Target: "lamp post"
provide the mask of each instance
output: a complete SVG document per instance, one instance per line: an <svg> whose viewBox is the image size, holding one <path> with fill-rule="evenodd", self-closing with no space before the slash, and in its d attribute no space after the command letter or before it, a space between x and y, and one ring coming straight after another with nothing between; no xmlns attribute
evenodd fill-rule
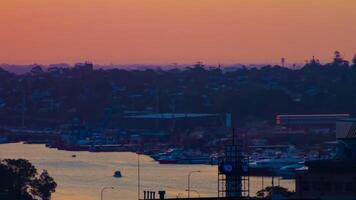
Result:
<svg viewBox="0 0 356 200"><path fill-rule="evenodd" d="M103 200L104 191L108 189L116 189L113 187L103 187L101 191L101 200Z"/></svg>
<svg viewBox="0 0 356 200"><path fill-rule="evenodd" d="M193 173L199 173L202 171L198 170L196 171L190 171L188 175L188 189L187 190L188 194L188 198L190 198L190 178Z"/></svg>

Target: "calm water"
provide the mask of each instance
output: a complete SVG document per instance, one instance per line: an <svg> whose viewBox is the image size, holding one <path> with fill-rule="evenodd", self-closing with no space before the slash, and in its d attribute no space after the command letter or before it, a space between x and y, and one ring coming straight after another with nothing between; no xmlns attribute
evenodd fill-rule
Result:
<svg viewBox="0 0 356 200"><path fill-rule="evenodd" d="M58 185L57 190L54 194L52 199L57 200L99 200L101 188L111 186L118 188L114 190L106 190L104 194L104 199L108 200L112 199L119 200L117 199L133 200L137 199L137 155L133 153L103 153L81 152L70 152L47 148L43 145L30 145L17 143L15 144L4 144L0 145L0 158L22 158L30 160L38 169L47 169L54 178ZM203 196L217 196L217 167L205 165L160 165L147 156L140 156L141 170L141 190L150 190L155 191L162 190L166 190L168 197L186 196L187 180L187 174L193 170L199 170L202 172L191 175L191 189L196 190ZM251 189L250 195L254 195L262 186L261 178L252 177L250 181ZM279 184L294 191L294 181L290 180L281 180ZM119 179L111 177L115 170L120 170L124 177ZM270 185L272 180L264 178L264 186ZM193 191L190 196L196 195ZM73 153L78 156L73 158ZM279 182L275 178L275 183Z"/></svg>

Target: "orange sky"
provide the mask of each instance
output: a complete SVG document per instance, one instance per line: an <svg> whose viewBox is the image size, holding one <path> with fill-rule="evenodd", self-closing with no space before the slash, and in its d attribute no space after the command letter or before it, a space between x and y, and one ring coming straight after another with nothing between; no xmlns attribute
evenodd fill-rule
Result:
<svg viewBox="0 0 356 200"><path fill-rule="evenodd" d="M199 60L210 63L278 63L281 57L286 57L288 63L300 63L314 55L324 61L330 60L334 50L340 50L348 60L356 53L356 0L351 0L0 0L0 63L51 63L66 62L71 63L86 60L104 64L111 63L192 63Z"/></svg>

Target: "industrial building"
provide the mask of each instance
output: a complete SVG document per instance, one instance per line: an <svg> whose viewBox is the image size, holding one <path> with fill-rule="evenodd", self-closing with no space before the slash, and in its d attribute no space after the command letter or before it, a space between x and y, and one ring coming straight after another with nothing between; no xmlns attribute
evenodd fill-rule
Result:
<svg viewBox="0 0 356 200"><path fill-rule="evenodd" d="M276 126L279 128L277 132L282 133L335 133L336 123L338 120L347 119L350 117L350 114L305 114L301 115L276 115Z"/></svg>

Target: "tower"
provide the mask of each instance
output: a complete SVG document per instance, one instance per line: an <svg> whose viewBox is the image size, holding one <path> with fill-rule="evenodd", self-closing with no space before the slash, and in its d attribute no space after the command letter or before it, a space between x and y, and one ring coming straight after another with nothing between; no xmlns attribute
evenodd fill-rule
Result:
<svg viewBox="0 0 356 200"><path fill-rule="evenodd" d="M219 164L218 177L218 197L227 197L231 199L239 199L243 197L249 196L249 174L248 159L243 155L242 148L242 139L237 139L233 130L232 144L225 147L225 153L224 157L220 160Z"/></svg>

